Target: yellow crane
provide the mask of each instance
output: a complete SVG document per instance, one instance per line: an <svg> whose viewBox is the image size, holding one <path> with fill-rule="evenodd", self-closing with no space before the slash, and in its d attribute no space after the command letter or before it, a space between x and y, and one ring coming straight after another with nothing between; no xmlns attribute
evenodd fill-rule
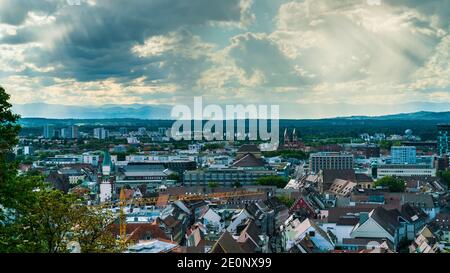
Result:
<svg viewBox="0 0 450 273"><path fill-rule="evenodd" d="M126 196L124 188L122 187L120 192L119 203L120 213L119 218L120 224L119 231L122 242L125 242L126 240L126 217L124 209L125 209L126 203Z"/></svg>
<svg viewBox="0 0 450 273"><path fill-rule="evenodd" d="M257 196L265 194L264 192L238 191L234 191L230 192L222 192L207 194L194 194L173 196L167 200L171 202L179 200L186 201L190 201L210 199L230 199L239 197L250 196ZM125 243L127 238L126 229L126 219L125 208L127 205L126 195L124 187L122 187L120 192L119 201L119 231L121 242ZM149 204L156 204L158 200L158 197L154 198L138 198L131 200L131 203L138 205ZM102 204L102 207L110 206L114 204L109 202Z"/></svg>

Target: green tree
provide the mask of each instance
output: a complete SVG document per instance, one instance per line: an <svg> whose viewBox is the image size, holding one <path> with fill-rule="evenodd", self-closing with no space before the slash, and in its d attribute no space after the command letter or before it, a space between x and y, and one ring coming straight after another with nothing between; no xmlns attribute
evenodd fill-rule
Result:
<svg viewBox="0 0 450 273"><path fill-rule="evenodd" d="M440 172L439 173L439 177L441 178L443 182L447 184L448 187L450 187L450 171L442 171Z"/></svg>
<svg viewBox="0 0 450 273"><path fill-rule="evenodd" d="M11 191L11 178L15 176L17 172L17 164L8 161L8 155L13 147L17 144L18 140L17 137L20 127L16 124L19 118L19 116L12 113L11 109L12 105L8 101L10 97L1 86L0 89L0 205L7 205L12 201ZM0 210L0 221L2 217Z"/></svg>
<svg viewBox="0 0 450 273"><path fill-rule="evenodd" d="M377 187L379 186L388 188L390 192L404 192L405 190L405 181L402 179L398 177L388 176L386 176L382 178L375 182L375 186Z"/></svg>
<svg viewBox="0 0 450 273"><path fill-rule="evenodd" d="M44 184L42 176L35 176L31 173L23 176L17 176L17 163L7 161L7 156L17 141L17 136L20 129L17 123L19 117L11 112L11 106L8 102L9 97L4 90L0 87L0 252L4 253L15 252L68 252L67 244L73 240L77 241L84 252L114 252L122 249L108 228L112 222L112 218L103 214L102 210L98 208L87 207L73 195L66 195L59 191L50 189L49 185Z"/></svg>
<svg viewBox="0 0 450 273"><path fill-rule="evenodd" d="M112 233L111 225L114 220L114 216L110 213L105 213L99 208L86 206L73 195L66 195L59 191L53 190L43 187L39 187L38 190L29 195L29 201L22 206L17 207L14 218L6 227L4 235L1 241L4 245L0 248L1 252L27 252L50 253L62 253L71 251L68 247L70 242L77 242L80 246L82 252L118 252L122 250L122 246Z"/></svg>
<svg viewBox="0 0 450 273"><path fill-rule="evenodd" d="M212 189L215 188L219 187L219 184L216 182L209 182L208 185L208 187Z"/></svg>
<svg viewBox="0 0 450 273"><path fill-rule="evenodd" d="M291 208L295 201L295 199L291 198L287 195L282 195L277 197L286 207Z"/></svg>
<svg viewBox="0 0 450 273"><path fill-rule="evenodd" d="M220 143L208 143L210 144L205 144L201 149L201 151L214 150L218 149L222 149L224 148L224 144Z"/></svg>
<svg viewBox="0 0 450 273"><path fill-rule="evenodd" d="M237 188L241 188L242 186L242 184L238 181L237 181L233 183L233 187Z"/></svg>
<svg viewBox="0 0 450 273"><path fill-rule="evenodd" d="M308 154L302 151L282 150L278 150L280 151L271 151L263 152L263 155L266 157L272 157L281 156L281 157L286 159L291 158L297 159L299 160L306 159L310 156Z"/></svg>
<svg viewBox="0 0 450 273"><path fill-rule="evenodd" d="M283 188L287 185L288 181L284 178L280 176L264 176L266 177L261 177L255 182L259 185L268 186L275 186L278 188Z"/></svg>
<svg viewBox="0 0 450 273"><path fill-rule="evenodd" d="M169 181L170 180L180 181L180 177L178 173L173 173L171 174L167 177Z"/></svg>
<svg viewBox="0 0 450 273"><path fill-rule="evenodd" d="M115 220L115 216L110 212L105 212L98 208L87 207L83 205L79 205L74 208L75 212L75 216L74 220L75 226L74 232L72 237L74 241L78 242L81 248L81 252L86 253L106 253L119 252L123 251L125 246L118 240L112 232L112 228L111 224Z"/></svg>
<svg viewBox="0 0 450 273"><path fill-rule="evenodd" d="M10 97L1 86L0 88L0 155L3 156L10 151L13 146L17 144L17 136L20 129L20 125L17 125L17 121L19 120L20 116L12 113L11 109L12 105L8 101Z"/></svg>

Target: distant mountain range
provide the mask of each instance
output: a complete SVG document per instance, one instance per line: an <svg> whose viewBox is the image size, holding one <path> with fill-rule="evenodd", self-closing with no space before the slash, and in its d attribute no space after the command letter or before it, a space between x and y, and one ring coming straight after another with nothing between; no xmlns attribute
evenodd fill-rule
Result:
<svg viewBox="0 0 450 273"><path fill-rule="evenodd" d="M70 119L74 118L79 119L106 119L127 118L150 119L170 119L171 106L157 106L133 104L124 106L120 105L85 106L76 106L58 105L42 103L30 103L32 104L13 105L13 111L19 114L24 118L39 118L62 119Z"/></svg>
<svg viewBox="0 0 450 273"><path fill-rule="evenodd" d="M407 113L395 114L391 115L373 116L358 116L342 117L338 117L334 119L358 120L417 120L440 121L444 121L446 120L450 122L450 112L439 112L423 111L419 111L421 112Z"/></svg>
<svg viewBox="0 0 450 273"><path fill-rule="evenodd" d="M41 103L32 103L30 104L17 104L13 106L13 111L19 114L24 118L70 119L130 119L153 120L170 120L171 105L159 105L158 106L137 104L127 105L113 105L91 106L74 106L60 105ZM347 120L416 120L443 121L450 121L450 111L444 112L422 111L418 112L395 114L376 116L346 116L331 118L325 118L328 120L332 119ZM321 120L319 118L314 120Z"/></svg>

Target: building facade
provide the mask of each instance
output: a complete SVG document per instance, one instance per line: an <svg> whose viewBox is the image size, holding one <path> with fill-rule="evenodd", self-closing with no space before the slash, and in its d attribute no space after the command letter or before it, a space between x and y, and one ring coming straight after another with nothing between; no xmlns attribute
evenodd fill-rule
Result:
<svg viewBox="0 0 450 273"><path fill-rule="evenodd" d="M184 172L183 178L183 182L185 186L207 186L211 183L216 183L220 186L224 186L233 187L234 183L238 182L243 186L250 185L254 185L258 179L265 176L269 176L276 175L276 171L272 170L262 169L249 169L235 168L232 167L228 168L198 170L188 171Z"/></svg>
<svg viewBox="0 0 450 273"><path fill-rule="evenodd" d="M391 149L392 164L415 164L417 160L416 159L416 147L412 146L392 146Z"/></svg>
<svg viewBox="0 0 450 273"><path fill-rule="evenodd" d="M311 173L317 173L321 170L342 170L353 169L354 165L354 156L348 153L328 152L321 152L319 153L311 154L309 160L309 165Z"/></svg>
<svg viewBox="0 0 450 273"><path fill-rule="evenodd" d="M415 176L425 176L436 177L436 169L429 165L423 164L386 164L384 165L378 165L377 170L377 178L379 179L388 176L408 177Z"/></svg>
<svg viewBox="0 0 450 273"><path fill-rule="evenodd" d="M437 147L438 154L441 155L447 154L449 149L448 144L450 132L450 124L439 124L438 127Z"/></svg>
<svg viewBox="0 0 450 273"><path fill-rule="evenodd" d="M94 138L101 139L105 139L109 137L109 131L104 129L105 128L95 128L94 131Z"/></svg>

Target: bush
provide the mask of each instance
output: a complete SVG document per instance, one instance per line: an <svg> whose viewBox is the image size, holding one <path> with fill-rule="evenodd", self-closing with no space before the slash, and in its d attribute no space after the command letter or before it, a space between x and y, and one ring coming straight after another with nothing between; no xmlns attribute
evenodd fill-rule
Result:
<svg viewBox="0 0 450 273"><path fill-rule="evenodd" d="M291 208L295 201L295 199L291 198L290 197L286 195L282 195L282 196L277 197L280 201L281 202L288 208Z"/></svg>
<svg viewBox="0 0 450 273"><path fill-rule="evenodd" d="M404 192L405 190L405 181L402 179L398 177L387 176L385 177L384 177L375 182L375 186L377 187L379 186L384 187L388 187L389 191L392 192Z"/></svg>
<svg viewBox="0 0 450 273"><path fill-rule="evenodd" d="M258 179L256 182L258 185L267 186L275 186L278 188L283 188L287 185L288 181L284 178L280 176L266 176Z"/></svg>

